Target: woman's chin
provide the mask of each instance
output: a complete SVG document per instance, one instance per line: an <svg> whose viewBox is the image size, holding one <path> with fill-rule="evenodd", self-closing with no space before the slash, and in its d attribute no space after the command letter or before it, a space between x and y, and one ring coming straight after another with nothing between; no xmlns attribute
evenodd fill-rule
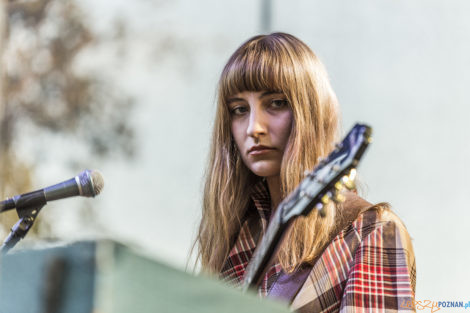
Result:
<svg viewBox="0 0 470 313"><path fill-rule="evenodd" d="M261 177L265 177L278 176L280 173L280 166L275 166L268 164L256 164L255 166L251 166L250 169L254 174Z"/></svg>

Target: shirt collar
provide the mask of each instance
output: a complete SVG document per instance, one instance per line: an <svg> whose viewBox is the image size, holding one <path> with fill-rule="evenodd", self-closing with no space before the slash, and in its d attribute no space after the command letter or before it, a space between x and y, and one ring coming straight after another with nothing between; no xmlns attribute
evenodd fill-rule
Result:
<svg viewBox="0 0 470 313"><path fill-rule="evenodd" d="M252 199L257 210L261 218L262 223L262 227L263 233L265 232L272 212L271 205L271 201L266 179L262 179L253 186L251 194L251 199Z"/></svg>

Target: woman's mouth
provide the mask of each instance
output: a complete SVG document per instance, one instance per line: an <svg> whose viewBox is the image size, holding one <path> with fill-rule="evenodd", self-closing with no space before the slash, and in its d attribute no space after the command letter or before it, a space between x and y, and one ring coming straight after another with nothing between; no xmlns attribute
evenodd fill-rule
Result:
<svg viewBox="0 0 470 313"><path fill-rule="evenodd" d="M258 146L254 146L249 149L248 152L249 155L259 155L269 153L276 149L271 147L259 145Z"/></svg>

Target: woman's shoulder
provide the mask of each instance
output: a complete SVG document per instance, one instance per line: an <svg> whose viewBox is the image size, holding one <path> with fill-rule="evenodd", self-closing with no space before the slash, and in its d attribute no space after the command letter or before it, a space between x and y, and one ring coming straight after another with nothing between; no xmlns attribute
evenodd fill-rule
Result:
<svg viewBox="0 0 470 313"><path fill-rule="evenodd" d="M382 226L386 224L393 225L402 228L406 229L405 225L401 219L397 215L390 204L385 202L381 202L370 206L361 211L353 223L356 228L362 227L367 227Z"/></svg>
<svg viewBox="0 0 470 313"><path fill-rule="evenodd" d="M394 245L398 245L407 250L413 251L411 240L411 238L404 223L393 210L390 204L385 202L382 202L371 206L362 211L353 222L351 226L359 237L363 241L372 237L380 238L384 243L388 242Z"/></svg>
<svg viewBox="0 0 470 313"><path fill-rule="evenodd" d="M367 201L355 194L350 194L346 196L347 200L342 207L340 213L341 218L352 228L361 239L363 239L373 232L382 232L386 231L389 233L394 232L399 235L408 240L409 239L409 235L405 225L393 210L391 204L384 202L373 204Z"/></svg>

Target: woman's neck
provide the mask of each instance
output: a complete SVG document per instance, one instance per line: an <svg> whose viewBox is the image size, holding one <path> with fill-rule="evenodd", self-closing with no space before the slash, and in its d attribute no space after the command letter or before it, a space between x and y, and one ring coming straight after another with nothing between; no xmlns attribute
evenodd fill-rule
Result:
<svg viewBox="0 0 470 313"><path fill-rule="evenodd" d="M272 213L275 213L274 212L281 201L281 183L280 176L272 176L266 178L268 186L270 196L271 200L271 207L273 211Z"/></svg>

